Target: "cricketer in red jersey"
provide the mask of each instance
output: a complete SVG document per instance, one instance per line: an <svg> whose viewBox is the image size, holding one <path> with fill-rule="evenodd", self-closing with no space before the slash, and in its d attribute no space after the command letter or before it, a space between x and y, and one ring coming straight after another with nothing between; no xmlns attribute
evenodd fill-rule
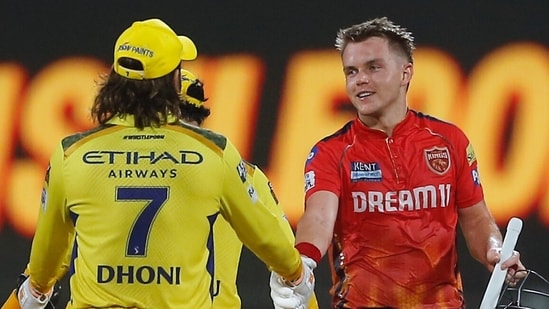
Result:
<svg viewBox="0 0 549 309"><path fill-rule="evenodd" d="M318 142L309 154L305 168L305 212L297 225L296 246L300 253L318 262L329 248L333 285L331 291L333 308L463 308L465 304L457 261L456 237L458 221L471 254L491 271L500 258L498 249L502 246L502 236L484 200L474 151L465 134L457 127L409 109L406 100L406 95L413 73L413 38L410 32L385 18L377 18L339 31L336 40L336 48L340 51L349 99L357 111L357 118L332 135ZM502 266L511 275L523 267L517 251ZM512 279L507 280L514 285L519 278Z"/></svg>
<svg viewBox="0 0 549 309"><path fill-rule="evenodd" d="M456 127L410 110L405 119L394 128L392 136L388 137L381 131L369 128L357 119L350 122L337 133L319 142L310 154L306 168L306 199L318 191L329 191L339 196L339 212L334 227L333 251L330 257L333 265L344 265L344 268L332 268L333 281L341 284L334 287L333 293L350 304L365 304L369 306L390 305L396 308L404 308L407 300L439 304L445 307L460 308L463 301L461 284L457 267L457 253L455 245L458 208L474 205L484 198L472 149L465 135Z"/></svg>

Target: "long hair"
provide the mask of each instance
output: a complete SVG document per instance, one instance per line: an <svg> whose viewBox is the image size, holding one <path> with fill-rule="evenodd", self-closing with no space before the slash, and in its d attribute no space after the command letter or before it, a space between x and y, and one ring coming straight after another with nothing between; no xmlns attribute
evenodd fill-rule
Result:
<svg viewBox="0 0 549 309"><path fill-rule="evenodd" d="M100 124L104 124L116 115L133 115L135 122L135 127L142 129L146 127L157 127L167 123L169 115L173 115L179 118L180 114L179 106L180 100L178 92L174 83L176 73L179 72L179 67L167 75L156 79L148 80L134 80L125 78L119 75L113 70L105 76L100 84L100 88L92 106L91 113L94 120Z"/></svg>
<svg viewBox="0 0 549 309"><path fill-rule="evenodd" d="M196 122L198 126L201 126L205 120L210 114L210 109L204 106L197 107L197 106L190 104L186 102L182 102L180 106L183 121L189 121Z"/></svg>

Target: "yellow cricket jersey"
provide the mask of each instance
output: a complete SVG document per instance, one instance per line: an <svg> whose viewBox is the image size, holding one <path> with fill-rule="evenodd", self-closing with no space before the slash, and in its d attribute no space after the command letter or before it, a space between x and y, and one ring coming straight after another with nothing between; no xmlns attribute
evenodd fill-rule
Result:
<svg viewBox="0 0 549 309"><path fill-rule="evenodd" d="M218 220L214 225L214 247L216 252L215 259L215 275L217 292L213 300L213 309L236 308L241 308L241 302L238 292L236 283L238 267L241 254L242 244L228 222L225 220ZM245 161L248 173L251 178L255 189L259 198L265 207L275 215L288 241L292 246L295 242L295 238L291 227L282 208L279 204L274 190L270 181L261 169ZM318 309L317 299L314 295L309 304L309 309Z"/></svg>
<svg viewBox="0 0 549 309"><path fill-rule="evenodd" d="M216 252L215 259L216 268L215 273L217 292L213 300L213 304L212 308L241 308L241 302L237 292L236 280L241 251L242 244L228 222L224 220L218 220L214 225L214 247ZM290 245L294 245L295 240L293 232L277 199L270 182L266 176L259 168L246 162L248 174L253 181L253 185L259 198L267 209L274 214Z"/></svg>
<svg viewBox="0 0 549 309"><path fill-rule="evenodd" d="M299 254L285 235L279 219L261 202L248 174L246 165L232 143L223 136L191 125L181 124L138 130L133 125L133 117L114 117L108 124L86 132L70 136L62 140L52 156L45 180L37 227L32 246L29 267L32 284L42 291L53 285L67 255L72 250L70 277L71 298L67 308L114 307L137 308L210 308L216 289L214 274L216 268L214 228L217 221L224 219L230 224L242 242L273 270L290 279L299 277L302 270Z"/></svg>

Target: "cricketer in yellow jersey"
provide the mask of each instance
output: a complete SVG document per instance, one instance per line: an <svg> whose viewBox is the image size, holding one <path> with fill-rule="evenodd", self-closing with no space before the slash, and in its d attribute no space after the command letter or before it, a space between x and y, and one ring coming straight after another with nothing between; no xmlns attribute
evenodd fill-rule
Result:
<svg viewBox="0 0 549 309"><path fill-rule="evenodd" d="M215 260L215 276L212 308L241 308L241 301L237 290L236 279L242 247L242 243L230 225L226 220L217 220L213 227ZM189 71L181 69L181 103L182 116L187 123L200 126L211 112L205 106L204 84ZM259 197L267 208L277 217L287 239L293 244L295 240L293 232L286 218L282 208L278 205L278 200L269 180L263 172L256 166L246 162L246 170L253 180L253 184ZM14 290L1 309L21 309ZM313 309L318 309L316 297L312 296L308 308ZM68 267L64 267L60 273L59 280L65 273Z"/></svg>
<svg viewBox="0 0 549 309"><path fill-rule="evenodd" d="M113 69L102 83L92 109L92 116L99 123L99 127L64 138L51 157L45 180L37 226L31 250L28 279L19 287L18 298L22 309L41 309L45 307L66 257L72 252L69 275L71 296L66 308L211 308L214 291L214 266L213 225L222 217L229 222L242 242L284 280L283 284L301 297L300 309L309 300L314 288L313 266L303 258L284 234L278 219L264 206L255 189L240 154L226 137L198 127L179 122L180 62L196 58L196 49L190 39L181 40L169 26L157 19L136 22L121 34L115 46Z"/></svg>
<svg viewBox="0 0 549 309"><path fill-rule="evenodd" d="M242 243L226 220L217 220L213 227L215 255L215 275L217 292L213 300L213 308L241 308L241 301L237 289L236 281L242 247ZM192 72L182 69L181 74L182 117L186 122L200 126L209 114L209 110L204 104L207 100L204 93L204 84ZM276 217L288 240L291 244L295 243L294 234L282 208L279 204L274 190L269 180L260 168L246 161L246 167L260 200ZM312 295L308 309L318 309L316 297Z"/></svg>

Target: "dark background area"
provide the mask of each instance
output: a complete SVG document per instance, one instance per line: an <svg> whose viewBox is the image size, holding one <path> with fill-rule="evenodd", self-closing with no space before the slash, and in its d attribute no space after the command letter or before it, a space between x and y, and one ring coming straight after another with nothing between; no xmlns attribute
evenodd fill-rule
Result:
<svg viewBox="0 0 549 309"><path fill-rule="evenodd" d="M190 36L198 46L200 55L213 56L243 53L255 55L266 61L266 77L260 100L258 127L251 160L261 166L267 163L272 132L275 123L287 62L293 53L304 50L332 49L337 29L378 16L386 16L414 32L418 46L435 46L451 54L466 73L487 53L508 43L530 41L549 45L549 1L543 1L347 1L218 1L116 1L0 1L0 62L15 62L24 66L31 76L53 61L71 56L88 56L111 63L112 47L119 33L135 20L158 17L164 20L179 32ZM4 224L0 232L0 299L4 300L13 286L16 278L28 257L31 240L15 233L9 224ZM244 308L272 308L269 296L267 269L245 248L242 258L239 275L239 286ZM518 246L526 264L531 265L540 273L549 275L548 226L542 226L538 218L534 215L526 220ZM460 266L463 277L468 308L477 308L490 274L469 256L463 240L459 238ZM325 258L317 270L317 294L321 308L328 308L330 277ZM62 297L68 297L66 288Z"/></svg>

